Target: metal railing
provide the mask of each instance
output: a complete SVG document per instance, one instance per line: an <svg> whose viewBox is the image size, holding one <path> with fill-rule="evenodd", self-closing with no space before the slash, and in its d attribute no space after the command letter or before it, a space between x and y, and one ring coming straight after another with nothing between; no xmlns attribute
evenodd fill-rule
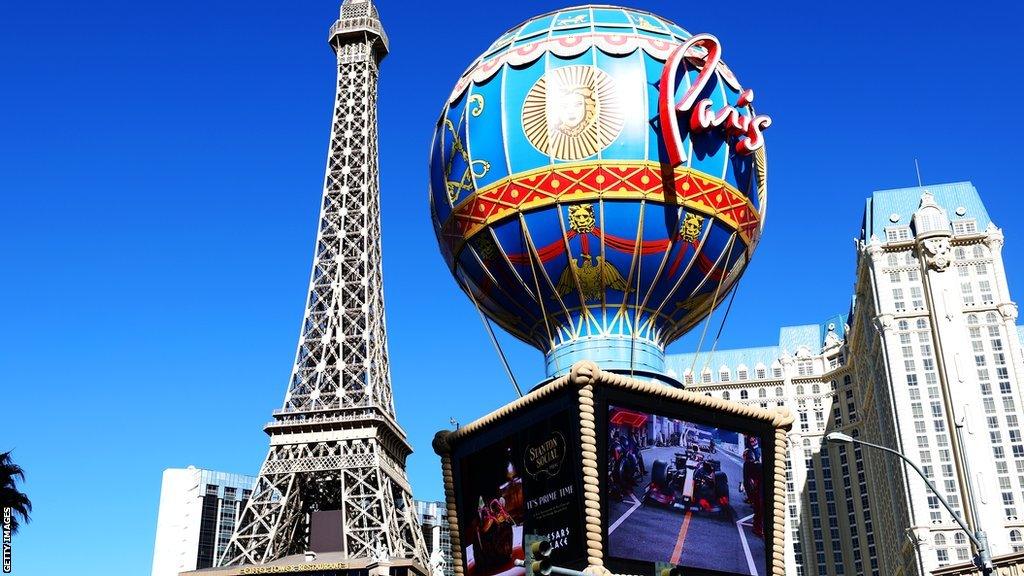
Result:
<svg viewBox="0 0 1024 576"><path fill-rule="evenodd" d="M348 17L339 19L331 26L328 38L331 39L337 34L348 31L364 30L379 35L386 49L389 45L389 41L387 35L384 31L379 19L366 16L364 17Z"/></svg>

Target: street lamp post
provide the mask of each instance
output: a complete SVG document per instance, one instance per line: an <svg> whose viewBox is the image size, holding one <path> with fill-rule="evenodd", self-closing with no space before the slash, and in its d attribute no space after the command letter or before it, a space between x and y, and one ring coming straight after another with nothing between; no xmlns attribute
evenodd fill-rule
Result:
<svg viewBox="0 0 1024 576"><path fill-rule="evenodd" d="M982 528L973 532L945 499L937 490L918 465L901 452L887 447L860 440L839 432L833 432L826 435L826 439L831 442L843 442L862 445L896 455L916 471L921 477L930 491L946 509L957 524L961 527L976 549L975 564L987 575L992 573L994 569L988 545L987 536Z"/></svg>

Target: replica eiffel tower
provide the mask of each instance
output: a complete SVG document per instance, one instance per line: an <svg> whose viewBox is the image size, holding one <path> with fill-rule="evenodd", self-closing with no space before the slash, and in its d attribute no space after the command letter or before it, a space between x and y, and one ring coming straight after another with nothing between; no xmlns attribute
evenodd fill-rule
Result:
<svg viewBox="0 0 1024 576"><path fill-rule="evenodd" d="M381 264L377 115L378 66L388 52L388 41L371 0L344 0L338 21L330 28L329 42L337 56L337 87L324 188L309 290L294 366L282 409L273 411L273 421L265 427L271 446L252 494L218 565L262 564L309 551L328 552L347 561L405 559L428 567L425 543L417 521L404 461L412 451L395 417L387 350Z"/></svg>

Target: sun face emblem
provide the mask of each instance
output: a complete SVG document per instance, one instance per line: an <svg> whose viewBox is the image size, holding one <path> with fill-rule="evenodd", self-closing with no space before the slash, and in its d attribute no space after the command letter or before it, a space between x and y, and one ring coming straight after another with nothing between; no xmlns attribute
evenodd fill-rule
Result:
<svg viewBox="0 0 1024 576"><path fill-rule="evenodd" d="M591 66L569 66L549 71L537 81L526 96L522 111L522 127L527 138L538 151L561 160L579 160L593 155L607 147L621 132L624 120L617 88L613 79L606 72Z"/></svg>

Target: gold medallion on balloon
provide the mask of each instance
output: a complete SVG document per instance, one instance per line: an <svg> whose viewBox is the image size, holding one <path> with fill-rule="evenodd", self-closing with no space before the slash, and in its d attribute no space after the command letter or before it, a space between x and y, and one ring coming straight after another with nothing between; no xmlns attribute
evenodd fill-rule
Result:
<svg viewBox="0 0 1024 576"><path fill-rule="evenodd" d="M522 127L529 142L540 152L560 160L579 160L596 154L617 138L624 125L624 116L616 84L611 76L596 67L576 65L550 70L535 83L526 96L522 111Z"/></svg>

